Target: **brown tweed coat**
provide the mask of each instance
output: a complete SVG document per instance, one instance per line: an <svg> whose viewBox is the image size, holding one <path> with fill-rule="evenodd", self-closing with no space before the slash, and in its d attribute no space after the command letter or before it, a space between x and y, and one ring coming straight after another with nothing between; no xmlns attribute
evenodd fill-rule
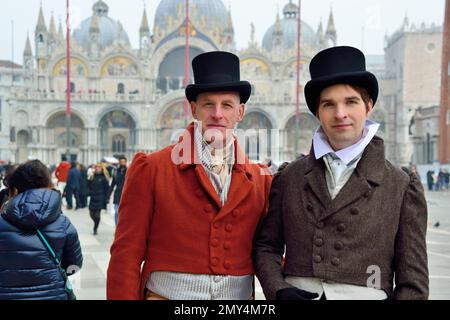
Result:
<svg viewBox="0 0 450 320"><path fill-rule="evenodd" d="M391 299L428 299L429 285L426 246L427 208L422 185L415 174L408 175L385 160L383 140L375 136L365 150L361 159L352 175L335 199L331 200L327 187L325 176L325 166L322 159L315 160L313 148L310 155L291 163L274 177L270 194L268 214L261 224L255 237L254 248L254 261L256 273L267 299L275 299L277 290L293 286L284 281L285 275L315 277L336 282L367 286L375 266L381 271L380 287L386 292ZM285 263L282 267L282 257L285 251Z"/></svg>

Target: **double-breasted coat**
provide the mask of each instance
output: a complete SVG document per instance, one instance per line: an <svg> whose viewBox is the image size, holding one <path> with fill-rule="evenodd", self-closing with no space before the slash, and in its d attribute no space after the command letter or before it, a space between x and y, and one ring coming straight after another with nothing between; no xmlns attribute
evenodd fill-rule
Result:
<svg viewBox="0 0 450 320"><path fill-rule="evenodd" d="M250 163L236 142L235 147L236 163L233 165L231 183L226 202L223 206L203 167L197 158L193 145L194 127L192 123L182 136L179 143L150 154L138 153L129 167L119 208L120 218L116 231L107 276L107 299L143 299L145 285L151 272L159 270L198 274L243 275L254 274L252 259L252 244L254 233L263 216L267 213L271 176L266 168Z"/></svg>
<svg viewBox="0 0 450 320"><path fill-rule="evenodd" d="M365 286L371 286L373 277L379 276L380 289L386 292L389 298L400 299L426 299L428 295L428 273L426 248L427 208L422 185L415 174L408 175L388 162L384 156L384 147L382 138L374 137L365 150L353 174L337 196L332 201L327 188L323 159L315 159L313 147L308 156L291 163L274 178L271 189L269 210L255 238L254 253L256 274L268 299L275 299L278 290L292 286L284 281L285 276L313 277L343 283ZM285 248L285 263L282 269L282 259Z"/></svg>

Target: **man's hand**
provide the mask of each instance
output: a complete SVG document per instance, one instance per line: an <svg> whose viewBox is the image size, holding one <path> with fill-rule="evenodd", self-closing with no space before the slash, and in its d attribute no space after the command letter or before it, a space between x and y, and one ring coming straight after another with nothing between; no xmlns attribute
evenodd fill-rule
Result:
<svg viewBox="0 0 450 320"><path fill-rule="evenodd" d="M286 288L284 289L278 290L276 293L276 300L311 300L316 298L320 296L316 293L314 293L306 291L296 288Z"/></svg>

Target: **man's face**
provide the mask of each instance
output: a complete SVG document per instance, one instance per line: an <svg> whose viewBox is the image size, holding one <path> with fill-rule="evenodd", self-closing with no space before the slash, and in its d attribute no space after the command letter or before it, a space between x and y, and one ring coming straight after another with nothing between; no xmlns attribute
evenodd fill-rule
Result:
<svg viewBox="0 0 450 320"><path fill-rule="evenodd" d="M196 101L191 101L192 114L195 119L202 122L202 132L207 142L210 136L222 137L225 142L229 134L234 130L236 123L241 121L244 115L245 105L241 103L239 93L235 92L212 92L208 93L202 93L198 95Z"/></svg>
<svg viewBox="0 0 450 320"><path fill-rule="evenodd" d="M122 167L126 167L127 160L125 159L120 159L119 162L119 166Z"/></svg>
<svg viewBox="0 0 450 320"><path fill-rule="evenodd" d="M349 85L343 84L338 84L326 88L321 92L319 104L317 111L317 116L332 148L336 151L343 149L355 143L361 139L366 120L370 114L373 106L372 100L369 102L367 108L360 94Z"/></svg>

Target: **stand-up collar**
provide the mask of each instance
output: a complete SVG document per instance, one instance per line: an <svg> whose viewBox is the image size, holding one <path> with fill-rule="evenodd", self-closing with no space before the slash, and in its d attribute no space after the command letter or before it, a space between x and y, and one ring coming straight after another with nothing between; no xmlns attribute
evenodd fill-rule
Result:
<svg viewBox="0 0 450 320"><path fill-rule="evenodd" d="M339 158L347 165L362 153L367 146L375 135L380 125L380 124L370 120L366 120L365 126L362 137L359 141L352 145L346 148L336 151L331 147L325 134L321 126L316 131L313 138L314 154L316 159L319 159L325 155L330 153L334 154Z"/></svg>

